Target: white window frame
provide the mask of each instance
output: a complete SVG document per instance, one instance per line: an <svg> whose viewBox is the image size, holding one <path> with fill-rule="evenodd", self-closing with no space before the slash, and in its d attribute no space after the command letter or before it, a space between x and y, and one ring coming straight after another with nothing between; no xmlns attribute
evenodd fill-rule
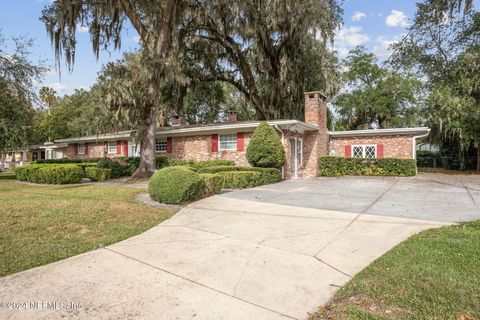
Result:
<svg viewBox="0 0 480 320"><path fill-rule="evenodd" d="M235 133L233 134L220 134L219 136L218 145L218 149L221 151L236 151L237 149L237 134ZM227 143L231 143L232 145L228 147L222 147L222 138L224 139L228 137L229 138L234 138L234 140L224 141L223 140L224 144Z"/></svg>
<svg viewBox="0 0 480 320"><path fill-rule="evenodd" d="M77 146L77 154L80 155L85 155L86 150L85 145L85 143L78 143Z"/></svg>
<svg viewBox="0 0 480 320"><path fill-rule="evenodd" d="M156 138L155 141L155 152L166 153L167 151L167 139L165 138Z"/></svg>
<svg viewBox="0 0 480 320"><path fill-rule="evenodd" d="M117 152L117 141L108 141L107 146L107 153L110 154L116 154ZM112 145L113 143L113 147Z"/></svg>
<svg viewBox="0 0 480 320"><path fill-rule="evenodd" d="M353 144L355 145L351 145L351 157L354 158L372 159L376 159L377 157L377 145L375 144ZM368 147L373 147L375 151L374 152L374 158L367 158L366 155L366 148ZM362 148L362 156L360 157L355 157L354 148Z"/></svg>

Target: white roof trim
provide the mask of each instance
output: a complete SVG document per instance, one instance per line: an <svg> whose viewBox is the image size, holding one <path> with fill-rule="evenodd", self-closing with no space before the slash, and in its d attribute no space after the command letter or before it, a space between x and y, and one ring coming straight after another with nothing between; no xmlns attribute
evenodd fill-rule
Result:
<svg viewBox="0 0 480 320"><path fill-rule="evenodd" d="M374 136L397 135L414 135L412 136L427 134L430 132L430 128L426 127L414 127L412 128L402 128L380 129L356 130L330 132L327 133L333 137L340 137L361 136Z"/></svg>
<svg viewBox="0 0 480 320"><path fill-rule="evenodd" d="M130 138L131 136L132 131L120 131L122 132L93 135L80 137L76 137L60 139L55 140L55 142L59 143L80 142L87 142L94 141L94 142L98 141L115 140L121 138Z"/></svg>
<svg viewBox="0 0 480 320"><path fill-rule="evenodd" d="M257 121L255 122L221 123L223 124L204 126L196 126L180 128L169 127L169 130L157 130L156 135L157 136L182 135L207 134L211 132L217 132L221 131L255 129L262 121ZM130 139L133 131L121 131L123 132L86 136L80 137L76 137L54 140L58 143L72 143L96 141L103 141L121 139ZM289 129L303 131L318 130L318 125L307 123L297 120L274 120L272 121L267 121L270 125L279 127L283 129Z"/></svg>
<svg viewBox="0 0 480 320"><path fill-rule="evenodd" d="M53 149L69 147L67 143L45 143L44 145L40 145L39 148L42 149Z"/></svg>
<svg viewBox="0 0 480 320"><path fill-rule="evenodd" d="M261 122L260 121L256 122L240 123L223 124L200 127L191 127L174 129L164 130L158 130L156 134L162 136L176 134L184 134L207 133L212 132L233 130L242 129L255 129ZM318 130L318 126L313 124L306 123L298 120L277 120L273 121L266 121L272 126L278 126L287 129L295 127L295 129L307 131L310 130Z"/></svg>

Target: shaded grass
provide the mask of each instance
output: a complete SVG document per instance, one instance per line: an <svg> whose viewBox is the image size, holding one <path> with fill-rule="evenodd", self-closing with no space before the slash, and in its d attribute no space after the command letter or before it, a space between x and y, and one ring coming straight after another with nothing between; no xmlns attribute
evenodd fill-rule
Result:
<svg viewBox="0 0 480 320"><path fill-rule="evenodd" d="M114 243L138 234L156 225L174 214L174 210L152 207L136 202L133 197L142 190L125 187L106 185L31 185L12 181L3 174L0 177L0 277L9 274L62 259L104 246Z"/></svg>
<svg viewBox="0 0 480 320"><path fill-rule="evenodd" d="M427 230L411 237L388 252L357 275L343 287L339 291L329 305L320 309L311 319L455 319L480 319L480 222L476 221L459 225Z"/></svg>

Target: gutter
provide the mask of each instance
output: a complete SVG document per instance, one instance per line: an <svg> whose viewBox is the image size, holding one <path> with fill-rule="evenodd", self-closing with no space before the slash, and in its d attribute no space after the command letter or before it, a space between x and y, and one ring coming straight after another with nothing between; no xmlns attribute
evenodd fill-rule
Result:
<svg viewBox="0 0 480 320"><path fill-rule="evenodd" d="M413 136L412 139L412 146L413 150L412 155L413 153L413 159L416 159L416 140L417 138L421 138L425 137L429 135L431 129L427 129L427 133L421 135Z"/></svg>
<svg viewBox="0 0 480 320"><path fill-rule="evenodd" d="M378 129L355 130L341 131L329 131L328 134L333 137L341 137L362 136L372 136L395 135L411 135L418 134L424 132L428 133L430 129L426 127L415 127L411 128L400 128Z"/></svg>

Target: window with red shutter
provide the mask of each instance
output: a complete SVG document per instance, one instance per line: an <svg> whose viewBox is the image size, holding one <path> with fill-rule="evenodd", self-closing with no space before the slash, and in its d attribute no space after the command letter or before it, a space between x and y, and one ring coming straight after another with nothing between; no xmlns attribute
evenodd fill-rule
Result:
<svg viewBox="0 0 480 320"><path fill-rule="evenodd" d="M384 156L384 144L377 144L377 149L376 147L377 154L377 158L383 158Z"/></svg>
<svg viewBox="0 0 480 320"><path fill-rule="evenodd" d="M173 150L172 145L172 139L171 137L167 137L167 153L172 153Z"/></svg>
<svg viewBox="0 0 480 320"><path fill-rule="evenodd" d="M218 152L218 134L212 134L211 141L211 145L212 143L211 148L212 152Z"/></svg>
<svg viewBox="0 0 480 320"><path fill-rule="evenodd" d="M244 149L244 133L242 132L238 132L237 135L237 151L243 151Z"/></svg>
<svg viewBox="0 0 480 320"><path fill-rule="evenodd" d="M347 158L351 158L351 149L352 151L351 145L345 145L345 157Z"/></svg>

